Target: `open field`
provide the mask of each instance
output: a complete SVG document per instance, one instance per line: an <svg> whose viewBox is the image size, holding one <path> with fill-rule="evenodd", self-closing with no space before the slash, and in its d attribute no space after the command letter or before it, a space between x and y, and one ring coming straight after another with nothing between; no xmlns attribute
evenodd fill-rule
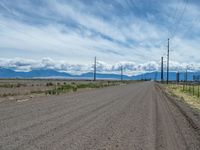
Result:
<svg viewBox="0 0 200 150"><path fill-rule="evenodd" d="M127 84L131 82L129 81L122 81L124 82L116 81L95 81L97 82L81 80L77 81L69 80L43 79L1 79L0 82L0 102L6 100L18 100L29 99L34 97L52 95L57 95L65 93L74 92L85 89L89 89L100 88L104 87L117 85L122 84Z"/></svg>
<svg viewBox="0 0 200 150"><path fill-rule="evenodd" d="M112 149L128 150L200 150L200 114L194 111L181 102L177 101L165 92L164 88L153 82L139 82L137 83L101 88L67 94L39 97L32 98L34 100L21 102L7 101L0 103L0 150L51 150L55 149L62 150L96 150L100 149L105 150Z"/></svg>

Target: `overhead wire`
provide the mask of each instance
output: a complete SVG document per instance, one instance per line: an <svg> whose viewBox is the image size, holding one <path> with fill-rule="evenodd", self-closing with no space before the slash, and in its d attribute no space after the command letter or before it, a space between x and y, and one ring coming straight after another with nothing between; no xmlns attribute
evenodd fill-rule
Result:
<svg viewBox="0 0 200 150"><path fill-rule="evenodd" d="M196 22L196 23L200 21L200 15L199 15L193 19L191 24L193 24L187 28L184 34L185 35L187 35L194 27L194 22Z"/></svg>
<svg viewBox="0 0 200 150"><path fill-rule="evenodd" d="M172 31L169 36L170 39L173 39L175 35L176 34L179 27L183 19L183 17L186 11L188 3L189 3L189 0L184 0L184 5L182 10L179 16L175 22L175 27L176 28L172 29Z"/></svg>
<svg viewBox="0 0 200 150"><path fill-rule="evenodd" d="M175 20L173 25L171 26L174 28L169 28L168 31L168 36L170 40L172 40L176 34L179 27L183 19L183 17L186 11L188 3L189 3L189 0L184 0L182 10L181 8L182 12L181 10L180 15L177 14L179 14L179 10L178 12L179 8L178 7L179 3L177 4L172 16L173 19L174 17L174 21ZM164 59L167 58L166 50L165 48L163 55ZM167 43L166 41L168 40L164 40L165 44ZM171 53L173 50L170 48ZM169 46L171 47L173 46ZM166 47L167 49L167 46Z"/></svg>
<svg viewBox="0 0 200 150"><path fill-rule="evenodd" d="M177 3L175 10L170 14L169 18L172 18L172 20L176 20L177 18L178 11L178 7L179 3ZM173 28L173 25L171 25L168 30L168 37L169 37L171 33L170 30L171 29Z"/></svg>

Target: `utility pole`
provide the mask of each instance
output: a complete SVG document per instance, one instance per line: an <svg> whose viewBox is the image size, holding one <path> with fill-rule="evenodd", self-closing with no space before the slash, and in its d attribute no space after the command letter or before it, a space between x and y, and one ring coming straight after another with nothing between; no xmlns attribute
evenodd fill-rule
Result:
<svg viewBox="0 0 200 150"><path fill-rule="evenodd" d="M186 73L185 80L187 83L188 77L187 70L186 68Z"/></svg>
<svg viewBox="0 0 200 150"><path fill-rule="evenodd" d="M179 70L176 75L176 79L177 85L179 83L180 79L179 75L180 76Z"/></svg>
<svg viewBox="0 0 200 150"><path fill-rule="evenodd" d="M123 66L121 66L121 82L123 79Z"/></svg>
<svg viewBox="0 0 200 150"><path fill-rule="evenodd" d="M161 57L161 82L163 82L163 57Z"/></svg>
<svg viewBox="0 0 200 150"><path fill-rule="evenodd" d="M94 62L94 81L96 81L96 57L95 55Z"/></svg>
<svg viewBox="0 0 200 150"><path fill-rule="evenodd" d="M168 40L168 44L167 57L167 85L169 81L169 38Z"/></svg>
<svg viewBox="0 0 200 150"><path fill-rule="evenodd" d="M186 90L187 92L187 81L188 79L187 70L186 68L185 79Z"/></svg>
<svg viewBox="0 0 200 150"><path fill-rule="evenodd" d="M158 72L156 70L155 74L154 81L157 81L157 76Z"/></svg>

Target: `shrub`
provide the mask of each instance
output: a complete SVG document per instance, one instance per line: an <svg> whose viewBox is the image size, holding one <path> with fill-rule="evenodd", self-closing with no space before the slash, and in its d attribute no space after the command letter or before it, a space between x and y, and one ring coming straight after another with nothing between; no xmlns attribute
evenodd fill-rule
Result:
<svg viewBox="0 0 200 150"><path fill-rule="evenodd" d="M77 90L77 86L74 86L73 88L73 92L76 92Z"/></svg>
<svg viewBox="0 0 200 150"><path fill-rule="evenodd" d="M46 86L53 86L53 83L52 82L48 82L47 84L46 82Z"/></svg>

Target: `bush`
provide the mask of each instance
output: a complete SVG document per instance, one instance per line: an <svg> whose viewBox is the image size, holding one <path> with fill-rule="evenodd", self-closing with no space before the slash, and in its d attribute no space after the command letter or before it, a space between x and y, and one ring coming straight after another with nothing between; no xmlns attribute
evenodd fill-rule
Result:
<svg viewBox="0 0 200 150"><path fill-rule="evenodd" d="M53 83L52 82L48 82L47 84L46 82L46 86L53 86Z"/></svg>
<svg viewBox="0 0 200 150"><path fill-rule="evenodd" d="M77 87L75 85L73 88L73 92L76 92L77 91Z"/></svg>
<svg viewBox="0 0 200 150"><path fill-rule="evenodd" d="M64 85L60 85L59 83L59 86L54 88L54 89L46 91L46 93L45 91L46 95L53 95L57 94L64 93L72 91L75 92L79 89L92 88L101 88L106 87L110 85L117 85L117 83L111 82L101 83L103 82L91 83L93 82L87 83L83 84L85 83L76 84L75 82L70 83L72 84L66 84L64 81Z"/></svg>
<svg viewBox="0 0 200 150"><path fill-rule="evenodd" d="M77 83L73 82L70 84L74 85Z"/></svg>
<svg viewBox="0 0 200 150"><path fill-rule="evenodd" d="M17 83L16 87L20 87L22 85L19 83Z"/></svg>

